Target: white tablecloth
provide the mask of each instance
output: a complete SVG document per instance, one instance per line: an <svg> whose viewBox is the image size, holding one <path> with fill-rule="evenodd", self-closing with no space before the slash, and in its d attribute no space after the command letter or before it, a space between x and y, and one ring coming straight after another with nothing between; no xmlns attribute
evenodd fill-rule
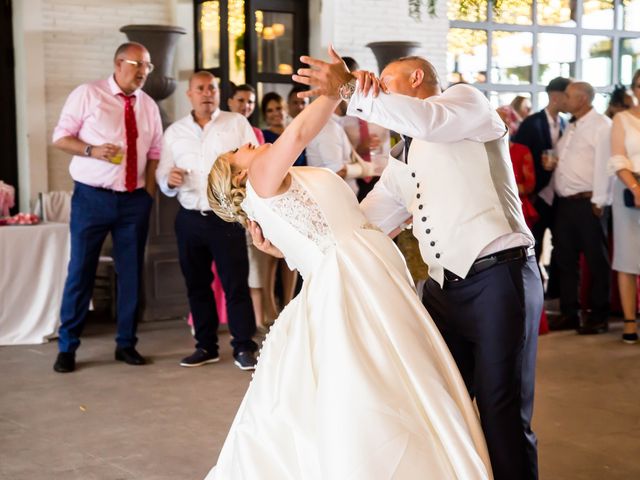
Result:
<svg viewBox="0 0 640 480"><path fill-rule="evenodd" d="M70 247L69 240L69 225L65 223L45 223L40 225L26 226L0 226L0 345L42 344L55 335L59 323L61 302L64 284L66 278Z"/></svg>

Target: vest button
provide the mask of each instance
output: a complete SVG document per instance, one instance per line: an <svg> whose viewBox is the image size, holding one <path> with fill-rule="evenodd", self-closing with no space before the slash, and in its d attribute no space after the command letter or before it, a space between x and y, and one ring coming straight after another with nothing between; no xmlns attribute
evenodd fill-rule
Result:
<svg viewBox="0 0 640 480"><path fill-rule="evenodd" d="M425 231L426 234L430 234L431 233L431 229L427 228Z"/></svg>
<svg viewBox="0 0 640 480"><path fill-rule="evenodd" d="M418 209L421 210L423 209L423 205L421 203L419 206L418 204Z"/></svg>
<svg viewBox="0 0 640 480"><path fill-rule="evenodd" d="M435 241L431 241L430 244L430 246L435 246L436 241L435 243Z"/></svg>
<svg viewBox="0 0 640 480"><path fill-rule="evenodd" d="M440 258L441 254L440 256L440 253L436 253L435 256L436 258Z"/></svg>
<svg viewBox="0 0 640 480"><path fill-rule="evenodd" d="M428 218L423 216L421 219L422 222L426 222L427 219Z"/></svg>
<svg viewBox="0 0 640 480"><path fill-rule="evenodd" d="M415 172L412 172L411 175L414 179L416 176Z"/></svg>
<svg viewBox="0 0 640 480"><path fill-rule="evenodd" d="M418 189L420 187L420 183L417 183L416 186Z"/></svg>
<svg viewBox="0 0 640 480"><path fill-rule="evenodd" d="M418 192L416 195L416 199L417 197L419 199L421 196L420 192L419 194Z"/></svg>

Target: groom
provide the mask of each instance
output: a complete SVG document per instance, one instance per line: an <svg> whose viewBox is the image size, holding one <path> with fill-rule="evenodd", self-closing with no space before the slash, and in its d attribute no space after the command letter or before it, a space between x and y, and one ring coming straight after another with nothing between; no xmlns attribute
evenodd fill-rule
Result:
<svg viewBox="0 0 640 480"><path fill-rule="evenodd" d="M476 398L496 480L528 480L537 478L537 441L531 427L533 405L538 324L543 300L542 286L533 251L534 240L524 220L508 151L508 135L504 124L482 94L470 85L457 85L442 92L434 66L421 57L401 58L390 63L378 78L370 72L350 72L334 51L331 64L309 57L301 57L311 68L300 69L293 79L313 88L299 95L338 94L349 103L348 114L399 132L405 136L404 148L399 148L401 161L391 159L378 184L361 204L367 216L387 232L393 231L411 214L413 218L413 232L419 241L422 255L429 268L431 278L425 286L423 301L441 332L460 370L471 396Z"/></svg>

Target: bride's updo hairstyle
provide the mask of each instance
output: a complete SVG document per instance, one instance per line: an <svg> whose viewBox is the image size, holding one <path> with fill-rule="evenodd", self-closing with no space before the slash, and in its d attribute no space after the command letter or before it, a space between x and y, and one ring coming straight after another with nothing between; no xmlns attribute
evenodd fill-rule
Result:
<svg viewBox="0 0 640 480"><path fill-rule="evenodd" d="M219 156L214 163L209 175L208 180L207 195L209 204L213 211L218 217L227 222L237 222L246 228L247 224L247 216L241 207L241 203L244 199L246 195L246 175L242 180L238 181L238 177L234 173L230 160L232 152L228 152Z"/></svg>

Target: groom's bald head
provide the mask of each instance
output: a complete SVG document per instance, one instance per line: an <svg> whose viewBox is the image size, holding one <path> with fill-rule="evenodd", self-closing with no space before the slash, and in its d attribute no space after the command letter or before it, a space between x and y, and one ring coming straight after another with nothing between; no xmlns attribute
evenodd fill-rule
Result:
<svg viewBox="0 0 640 480"><path fill-rule="evenodd" d="M416 56L409 56L397 59L388 64L381 73L380 78L391 92L398 93L419 98L425 98L440 93L440 85L437 73L433 65L428 61L422 57Z"/></svg>

